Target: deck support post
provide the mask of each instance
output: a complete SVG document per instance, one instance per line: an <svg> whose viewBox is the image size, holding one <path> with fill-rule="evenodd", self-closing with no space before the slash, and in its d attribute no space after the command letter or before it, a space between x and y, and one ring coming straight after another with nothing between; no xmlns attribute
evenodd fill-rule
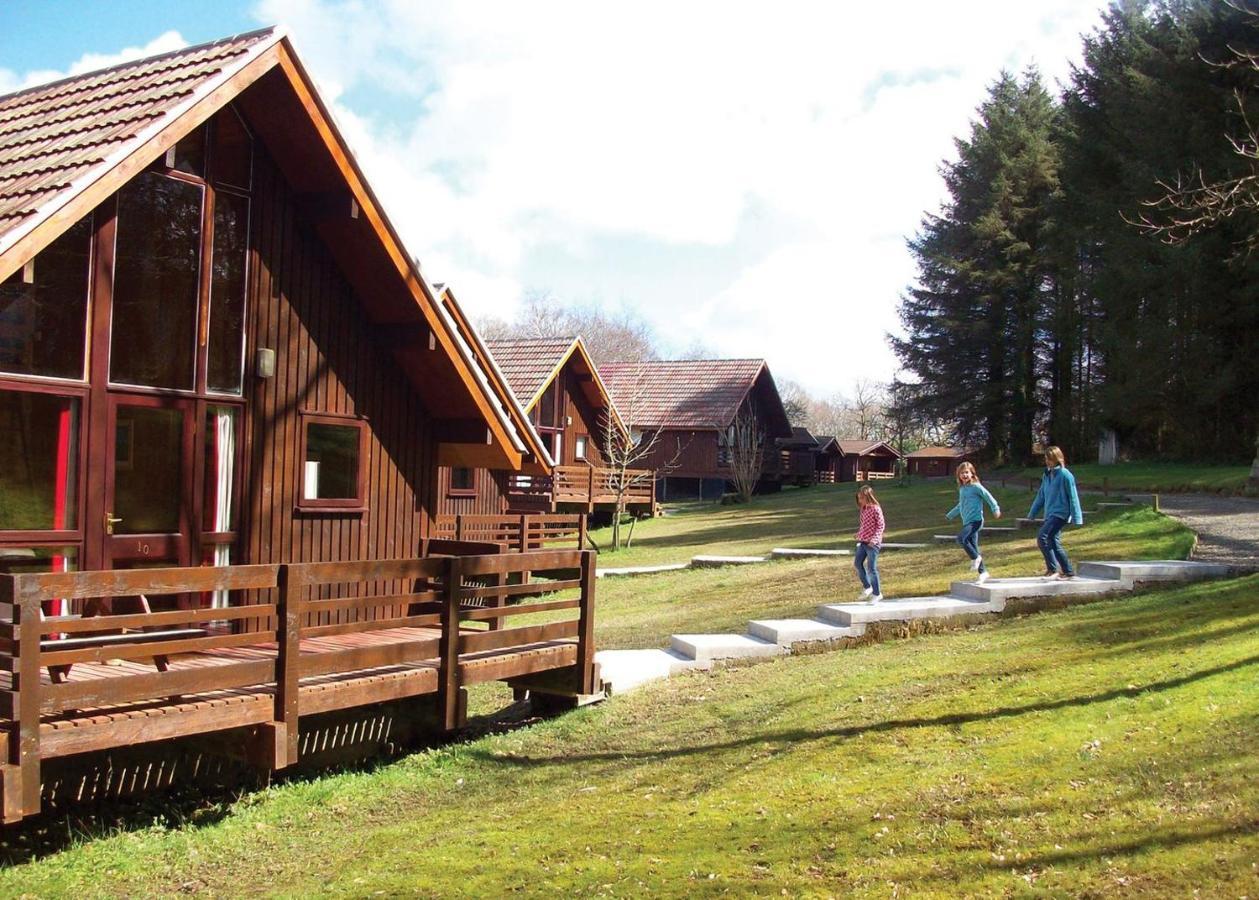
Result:
<svg viewBox="0 0 1259 900"><path fill-rule="evenodd" d="M449 557L446 561L447 568L440 616L441 634L439 641L439 679L437 700L438 704L437 717L439 725L447 731L454 730L461 726L466 715L466 697L459 683L458 661L460 638L460 596L462 588L462 562L460 557Z"/></svg>
<svg viewBox="0 0 1259 900"><path fill-rule="evenodd" d="M271 726L274 768L283 768L297 763L299 751L300 639L303 596L306 585L296 569L289 565L282 565L278 571L277 642L278 646L274 722Z"/></svg>
<svg viewBox="0 0 1259 900"><path fill-rule="evenodd" d="M17 633L16 662L14 677L14 731L8 743L8 764L3 776L5 821L13 821L39 812L41 807L41 770L39 725L40 705L40 633L41 609L38 592L21 590L21 579L9 580L1 589L0 600L7 598L12 604Z"/></svg>
<svg viewBox="0 0 1259 900"><path fill-rule="evenodd" d="M578 644L577 663L579 682L579 694L594 694L597 688L595 673L594 606L596 579L596 555L593 551L583 550L581 554L580 575L580 613L578 629Z"/></svg>
<svg viewBox="0 0 1259 900"><path fill-rule="evenodd" d="M586 515L581 515L579 522L577 549L584 550L587 542L588 532L588 519Z"/></svg>

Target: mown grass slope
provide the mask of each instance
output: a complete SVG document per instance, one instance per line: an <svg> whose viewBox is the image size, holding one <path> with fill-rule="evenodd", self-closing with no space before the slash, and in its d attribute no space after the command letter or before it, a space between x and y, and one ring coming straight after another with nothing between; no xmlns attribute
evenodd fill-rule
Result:
<svg viewBox="0 0 1259 900"><path fill-rule="evenodd" d="M953 632L682 677L529 728L411 756L377 769L282 784L191 820L82 835L64 852L0 871L0 895L75 896L206 894L503 896L578 892L603 896L757 894L885 896L912 891L923 895L1254 896L1259 889L1259 614L1259 577L1159 591Z"/></svg>

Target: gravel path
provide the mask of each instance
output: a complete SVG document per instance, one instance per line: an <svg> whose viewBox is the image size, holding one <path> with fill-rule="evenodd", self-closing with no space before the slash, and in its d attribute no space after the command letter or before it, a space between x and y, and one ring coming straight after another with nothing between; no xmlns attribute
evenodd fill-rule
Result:
<svg viewBox="0 0 1259 900"><path fill-rule="evenodd" d="M1179 519L1199 534L1199 541L1193 555L1195 559L1259 567L1259 500L1244 498L1194 494L1161 494L1159 500L1162 511Z"/></svg>

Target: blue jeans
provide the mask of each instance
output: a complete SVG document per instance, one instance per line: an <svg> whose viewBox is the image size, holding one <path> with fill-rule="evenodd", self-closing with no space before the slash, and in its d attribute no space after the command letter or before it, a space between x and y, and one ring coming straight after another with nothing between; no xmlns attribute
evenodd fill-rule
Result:
<svg viewBox="0 0 1259 900"><path fill-rule="evenodd" d="M970 559L974 560L980 557L979 538L983 523L982 519L965 524L957 537L957 542L967 554ZM982 573L987 569L981 561L978 571Z"/></svg>
<svg viewBox="0 0 1259 900"><path fill-rule="evenodd" d="M1047 516L1038 534L1037 541L1045 560L1047 571L1059 571L1066 576L1074 574L1067 554L1062 544L1061 537L1061 531L1067 523L1067 519L1060 516Z"/></svg>
<svg viewBox="0 0 1259 900"><path fill-rule="evenodd" d="M855 553L854 566L864 588L872 589L875 595L881 595L878 567L879 548L863 542L858 542Z"/></svg>

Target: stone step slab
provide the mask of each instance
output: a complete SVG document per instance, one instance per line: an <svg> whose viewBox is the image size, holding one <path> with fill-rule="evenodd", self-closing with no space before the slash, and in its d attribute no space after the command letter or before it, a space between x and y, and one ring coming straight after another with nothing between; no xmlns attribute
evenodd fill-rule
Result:
<svg viewBox="0 0 1259 900"><path fill-rule="evenodd" d="M1183 582L1228 577L1232 574L1231 567L1224 564L1177 560L1152 560L1148 561L1101 561L1081 563L1077 568L1080 575L1102 579L1114 579L1130 584L1141 582Z"/></svg>
<svg viewBox="0 0 1259 900"><path fill-rule="evenodd" d="M727 566L749 565L766 562L768 558L760 556L735 556L702 555L691 558L690 568L717 568Z"/></svg>
<svg viewBox="0 0 1259 900"><path fill-rule="evenodd" d="M880 551L891 550L918 549L929 547L929 544L922 542L886 542L880 545Z"/></svg>
<svg viewBox="0 0 1259 900"><path fill-rule="evenodd" d="M612 693L622 693L650 682L668 678L682 672L706 669L711 665L681 655L675 651L662 649L626 649L622 650L604 650L596 652L596 662L600 665L601 677Z"/></svg>
<svg viewBox="0 0 1259 900"><path fill-rule="evenodd" d="M1099 501L1096 505L1100 508L1122 508L1134 506L1134 502L1129 500L1127 501Z"/></svg>
<svg viewBox="0 0 1259 900"><path fill-rule="evenodd" d="M883 621L907 621L926 618L942 618L960 615L981 614L1000 611L1000 606L952 596L925 596L882 601L877 603L861 602L824 605L818 608L818 617L826 621L845 626L863 625Z"/></svg>
<svg viewBox="0 0 1259 900"><path fill-rule="evenodd" d="M675 564L667 564L630 567L610 567L596 570L596 577L600 578L607 577L629 577L675 571L684 570L689 567L689 563L677 563Z"/></svg>
<svg viewBox="0 0 1259 900"><path fill-rule="evenodd" d="M701 662L710 662L715 660L766 657L782 655L788 652L786 648L769 641L747 635L733 634L678 634L671 637L671 649L683 656Z"/></svg>
<svg viewBox="0 0 1259 900"><path fill-rule="evenodd" d="M802 643L834 640L861 636L865 630L864 625L850 626L843 626L814 619L772 619L749 621L748 633L753 637L787 647L797 643Z"/></svg>
<svg viewBox="0 0 1259 900"><path fill-rule="evenodd" d="M1044 518L1035 518L1021 517L1016 520L1020 528L1040 528L1044 523ZM1091 512L1085 511L1083 515L1085 519L1085 524L1087 524L1087 519ZM1068 529L1076 527L1084 527L1082 526L1075 526L1070 523L1065 527Z"/></svg>
<svg viewBox="0 0 1259 900"><path fill-rule="evenodd" d="M1016 533L1020 530L1014 527L992 528L985 527L981 533L981 537L995 531L998 535ZM933 534L933 540L937 543L956 543L957 538L957 534Z"/></svg>
<svg viewBox="0 0 1259 900"><path fill-rule="evenodd" d="M974 582L953 582L950 592L956 597L989 602L1002 602L1016 598L1029 598L1071 595L1098 595L1132 590L1131 584L1108 578L1100 578L1078 575L1070 580L1056 580L1043 576L1016 578L994 578L981 585Z"/></svg>
<svg viewBox="0 0 1259 900"><path fill-rule="evenodd" d="M774 548L771 552L771 558L778 559L822 558L844 556L852 556L852 551L845 549Z"/></svg>

